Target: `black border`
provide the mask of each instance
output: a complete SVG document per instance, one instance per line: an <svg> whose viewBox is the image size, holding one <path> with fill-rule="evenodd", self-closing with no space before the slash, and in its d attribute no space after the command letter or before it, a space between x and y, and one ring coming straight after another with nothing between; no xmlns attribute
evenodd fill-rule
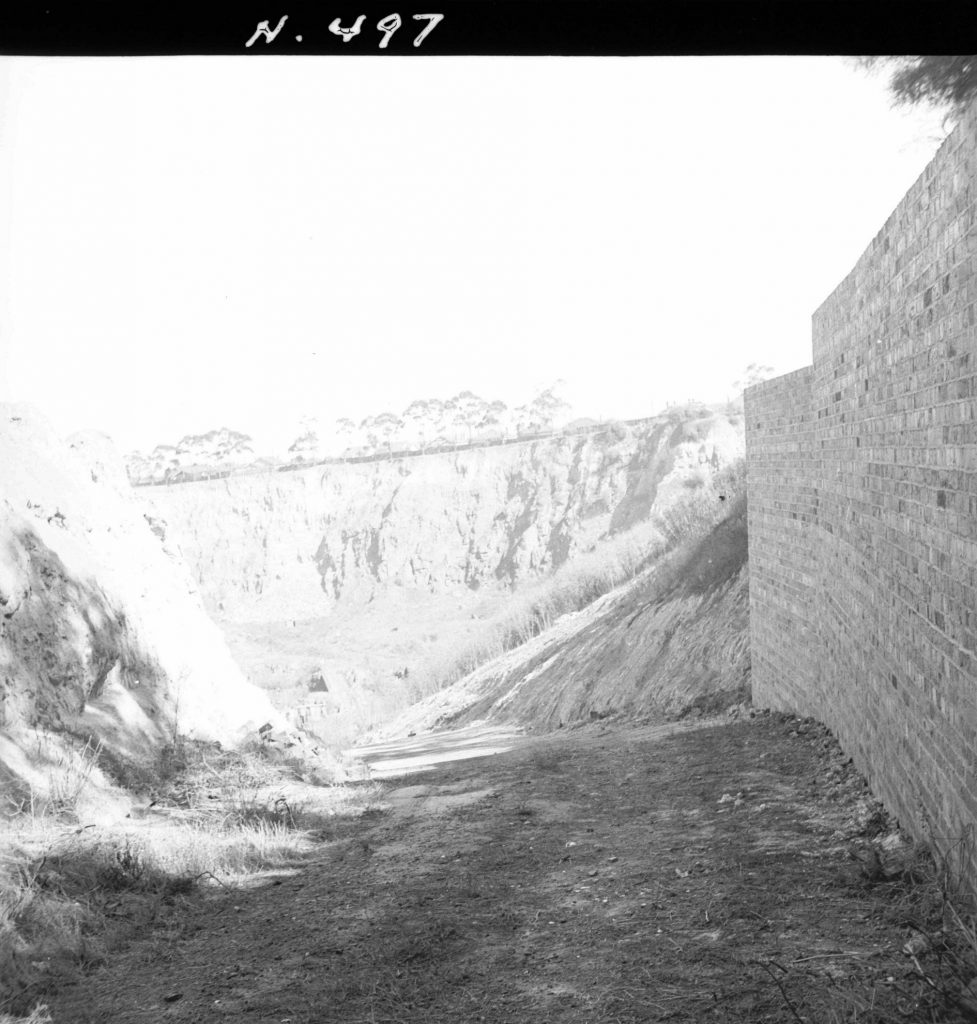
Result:
<svg viewBox="0 0 977 1024"><path fill-rule="evenodd" d="M53 0L19 5L0 16L0 55L60 56L239 55L252 58L268 55L395 56L526 55L609 56L810 54L977 53L977 5L939 0L871 0L650 0L640 3L623 0L425 0L355 3L345 0L251 0L233 7L110 0ZM443 12L445 18L418 49L413 46L413 13ZM289 15L286 26L270 45L262 38L249 48L244 45L262 20L275 26L283 13ZM334 17L350 25L359 14L367 15L363 33L346 43L328 29ZM406 24L381 51L376 23L396 10Z"/></svg>

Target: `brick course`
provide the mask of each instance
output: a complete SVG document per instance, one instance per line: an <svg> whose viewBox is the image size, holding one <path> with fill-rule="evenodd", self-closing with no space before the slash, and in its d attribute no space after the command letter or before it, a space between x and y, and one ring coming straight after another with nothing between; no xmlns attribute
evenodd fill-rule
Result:
<svg viewBox="0 0 977 1024"><path fill-rule="evenodd" d="M977 104L930 162L850 273L813 316L813 365L746 391L753 685L756 704L815 716L828 724L905 826L949 845L972 830L977 809L977 322ZM960 865L977 882L974 863Z"/></svg>

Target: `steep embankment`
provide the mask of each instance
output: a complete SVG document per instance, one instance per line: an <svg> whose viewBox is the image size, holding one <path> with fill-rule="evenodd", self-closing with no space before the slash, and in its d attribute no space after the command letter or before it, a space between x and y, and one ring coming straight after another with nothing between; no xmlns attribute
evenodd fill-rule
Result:
<svg viewBox="0 0 977 1024"><path fill-rule="evenodd" d="M346 743L361 730L390 718L451 670L452 661L475 650L487 658L507 612L525 598L525 590L583 563L614 562L623 547L653 547L662 537L649 527L648 518L706 488L720 469L743 454L742 428L733 416L692 407L635 424L618 424L591 432L443 454L304 468L293 472L255 474L140 489L136 493L156 528L190 565L210 610L225 630L233 652L249 679L267 689L277 706L330 742ZM648 536L633 538L635 527Z"/></svg>
<svg viewBox="0 0 977 1024"><path fill-rule="evenodd" d="M134 503L121 464L107 440L99 435L84 435L66 443L30 408L0 407L0 464L4 469L0 497L0 780L14 793L19 782L37 782L57 759L58 736L93 736L120 756L138 759L179 733L231 742L277 716L265 695L244 681L219 631L207 617L188 572L169 556Z"/></svg>
<svg viewBox="0 0 977 1024"><path fill-rule="evenodd" d="M304 619L329 614L337 603L363 604L396 587L432 592L521 582L559 566L606 534L625 530L723 464L743 454L742 431L723 416L705 414L693 420L662 417L639 424L521 444L358 464L319 466L286 473L262 473L139 490L146 512L165 524L166 537L182 551L212 610L223 619L241 621Z"/></svg>
<svg viewBox="0 0 977 1024"><path fill-rule="evenodd" d="M749 698L749 673L747 541L745 504L743 500L716 527L688 541L638 578L577 613L563 618L552 628L510 652L482 666L446 690L415 705L379 733L385 737L482 721L514 724L532 730L545 731L594 718L621 716L630 721L663 716L679 716L698 710L717 710Z"/></svg>

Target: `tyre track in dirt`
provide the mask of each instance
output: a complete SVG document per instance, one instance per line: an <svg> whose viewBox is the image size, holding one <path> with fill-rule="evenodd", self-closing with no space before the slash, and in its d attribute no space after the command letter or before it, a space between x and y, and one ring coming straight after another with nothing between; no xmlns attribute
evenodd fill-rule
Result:
<svg viewBox="0 0 977 1024"><path fill-rule="evenodd" d="M591 728L539 740L493 757L453 762L389 787L385 809L327 830L317 854L294 873L264 876L245 889L207 893L50 1003L57 1022L240 1021L285 1024L483 1021L488 1023L841 1020L840 1009L871 1000L880 1010L918 996L912 965L899 953L906 931L890 887L868 884L849 854L862 842L866 792L822 729L772 717L684 730Z"/></svg>

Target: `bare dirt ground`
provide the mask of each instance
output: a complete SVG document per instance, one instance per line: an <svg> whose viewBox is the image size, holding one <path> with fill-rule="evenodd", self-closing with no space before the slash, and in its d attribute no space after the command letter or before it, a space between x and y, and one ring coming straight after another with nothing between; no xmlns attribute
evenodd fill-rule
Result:
<svg viewBox="0 0 977 1024"><path fill-rule="evenodd" d="M947 991L935 945L904 953L906 941L940 928L940 907L904 879L888 881L868 854L870 839L884 823L859 780L821 727L767 715L758 719L673 731L597 726L526 743L494 756L454 762L387 784L386 809L324 828L318 850L298 871L265 876L246 889L212 889L159 917L154 930L49 1002L56 1022L207 1022L229 1020L283 1024L400 1024L439 1021L525 1024L660 1021L798 1022L963 1020L938 1005Z"/></svg>

